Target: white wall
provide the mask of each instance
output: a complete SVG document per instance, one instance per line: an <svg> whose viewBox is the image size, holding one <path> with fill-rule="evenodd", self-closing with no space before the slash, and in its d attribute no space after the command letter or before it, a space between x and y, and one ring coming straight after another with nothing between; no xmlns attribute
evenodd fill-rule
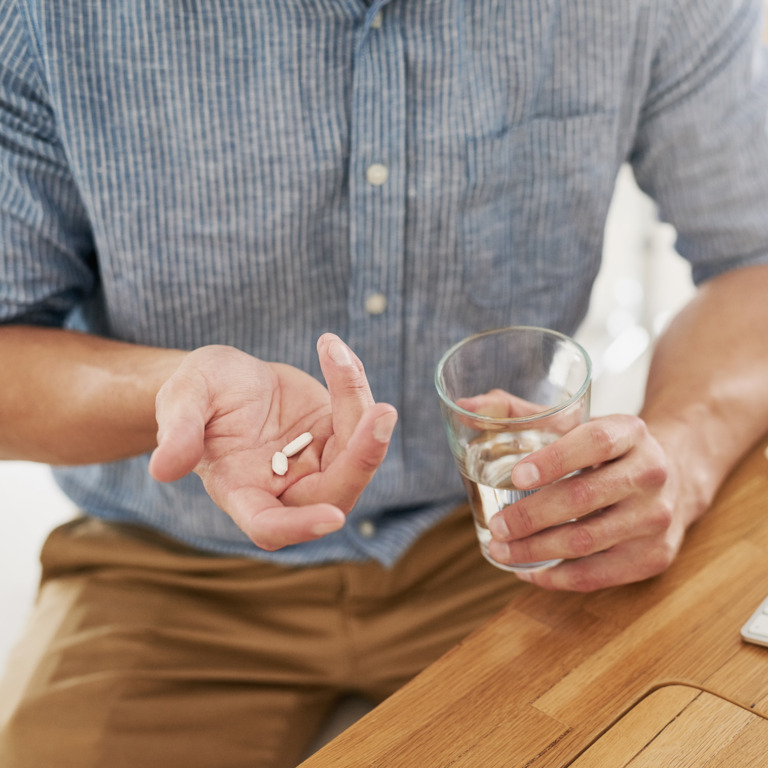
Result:
<svg viewBox="0 0 768 768"><path fill-rule="evenodd" d="M636 413L642 404L646 372L654 342L670 318L694 293L688 264L674 250L675 231L657 220L655 204L636 187L630 168L624 167L620 173L605 230L604 260L593 290L589 312L576 337L593 357L593 377L592 415L620 412Z"/></svg>
<svg viewBox="0 0 768 768"><path fill-rule="evenodd" d="M0 668L4 667L7 654L21 629L32 604L39 576L38 554L48 532L57 525L71 518L74 510L72 505L55 484L47 466L24 462L0 462L0 529L4 532L0 539Z"/></svg>

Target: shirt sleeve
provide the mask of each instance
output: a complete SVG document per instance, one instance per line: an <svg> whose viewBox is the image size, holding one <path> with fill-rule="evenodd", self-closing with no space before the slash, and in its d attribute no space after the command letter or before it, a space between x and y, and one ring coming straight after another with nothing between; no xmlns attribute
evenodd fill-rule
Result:
<svg viewBox="0 0 768 768"><path fill-rule="evenodd" d="M98 280L90 227L77 189L67 165L65 153L57 137L55 116L49 101L38 57L34 56L34 44L16 2L0 0L0 322L30 323L44 325L62 325L73 308L96 291Z"/></svg>
<svg viewBox="0 0 768 768"><path fill-rule="evenodd" d="M768 57L762 44L764 0L676 0L667 23L665 34L652 64L651 77L631 160L638 184L657 202L660 218L676 226L678 252L691 262L693 279L697 284L731 268L768 261Z"/></svg>

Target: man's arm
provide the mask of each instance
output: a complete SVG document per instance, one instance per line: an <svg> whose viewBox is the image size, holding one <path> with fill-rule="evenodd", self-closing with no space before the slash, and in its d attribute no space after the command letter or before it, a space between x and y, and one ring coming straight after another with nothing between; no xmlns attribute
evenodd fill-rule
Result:
<svg viewBox="0 0 768 768"><path fill-rule="evenodd" d="M684 486L685 509L680 510L687 526L706 509L724 478L744 452L768 430L768 265L745 268L726 273L703 284L693 299L675 318L657 344L649 373L645 401L641 415L666 452L669 461L678 466L679 480Z"/></svg>
<svg viewBox="0 0 768 768"><path fill-rule="evenodd" d="M0 459L22 459L64 464L111 461L154 450L149 472L158 481L174 481L195 470L212 498L258 546L269 550L314 539L338 529L384 458L398 416L393 406L374 402L362 363L339 338L328 332L318 340L318 356L328 387L302 371L287 365L265 362L229 346L207 346L188 353L137 346L65 331L24 326L0 327L0 355L6 363L0 374ZM314 435L311 444L294 459L286 476L273 473L271 456L305 431Z"/></svg>
<svg viewBox="0 0 768 768"><path fill-rule="evenodd" d="M151 450L156 443L155 397L161 386L177 368L186 353L127 344L86 334L33 326L9 325L0 327L0 393L0 459L15 459L70 465L122 459Z"/></svg>

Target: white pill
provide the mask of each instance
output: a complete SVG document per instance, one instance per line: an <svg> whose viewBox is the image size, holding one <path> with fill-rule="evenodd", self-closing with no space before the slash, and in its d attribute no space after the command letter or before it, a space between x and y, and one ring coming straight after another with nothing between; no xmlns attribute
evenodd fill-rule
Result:
<svg viewBox="0 0 768 768"><path fill-rule="evenodd" d="M275 474L280 475L285 475L288 470L288 460L284 453L278 451L273 454L272 461L272 469Z"/></svg>
<svg viewBox="0 0 768 768"><path fill-rule="evenodd" d="M290 457L302 450L311 443L313 437L310 432L305 432L286 445L282 450L282 452L286 457Z"/></svg>

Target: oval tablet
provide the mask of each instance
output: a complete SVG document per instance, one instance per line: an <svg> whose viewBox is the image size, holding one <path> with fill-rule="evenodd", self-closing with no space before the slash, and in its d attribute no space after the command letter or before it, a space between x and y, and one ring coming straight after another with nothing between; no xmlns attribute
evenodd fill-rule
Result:
<svg viewBox="0 0 768 768"><path fill-rule="evenodd" d="M287 457L290 457L302 450L311 443L313 437L310 432L305 432L290 442L282 449L282 453Z"/></svg>
<svg viewBox="0 0 768 768"><path fill-rule="evenodd" d="M288 468L288 461L286 456L281 452L274 452L272 459L272 469L275 474L280 475L286 475Z"/></svg>

